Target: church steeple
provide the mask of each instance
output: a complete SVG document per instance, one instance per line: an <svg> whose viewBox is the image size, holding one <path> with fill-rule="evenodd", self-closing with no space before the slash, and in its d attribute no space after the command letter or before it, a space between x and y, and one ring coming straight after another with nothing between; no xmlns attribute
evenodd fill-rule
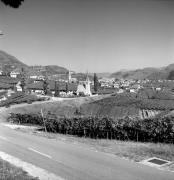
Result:
<svg viewBox="0 0 174 180"><path fill-rule="evenodd" d="M90 85L90 80L88 75L88 71L86 74L86 80L82 81L78 86L77 91L77 95L79 95L79 93L84 93L84 95L89 96L91 96L92 95Z"/></svg>
<svg viewBox="0 0 174 180"><path fill-rule="evenodd" d="M71 73L69 69L68 74L68 82L71 82Z"/></svg>
<svg viewBox="0 0 174 180"><path fill-rule="evenodd" d="M88 72L87 70L86 77L86 82L90 82L89 79Z"/></svg>
<svg viewBox="0 0 174 180"><path fill-rule="evenodd" d="M86 88L86 93L87 95L91 95L90 81L89 79L88 72L87 70L86 79L86 84L85 82Z"/></svg>

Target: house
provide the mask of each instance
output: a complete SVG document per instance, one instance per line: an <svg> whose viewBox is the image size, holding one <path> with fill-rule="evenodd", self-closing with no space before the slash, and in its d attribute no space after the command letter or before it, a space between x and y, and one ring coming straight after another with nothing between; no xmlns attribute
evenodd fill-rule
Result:
<svg viewBox="0 0 174 180"><path fill-rule="evenodd" d="M1 68L0 70L0 76L4 75L3 74L3 70Z"/></svg>
<svg viewBox="0 0 174 180"><path fill-rule="evenodd" d="M158 87L154 89L157 91L161 91L161 87Z"/></svg>
<svg viewBox="0 0 174 180"><path fill-rule="evenodd" d="M75 83L69 83L61 82L59 81L58 83L59 87L60 95L64 96L67 95L65 96L72 94L70 95L75 94L76 94L77 88L77 84ZM33 92L37 93L42 94L44 93L43 88L43 81L38 81L40 82L37 82L30 84L27 85L27 89L31 91L32 92ZM55 91L55 81L49 81L49 88L53 95L54 95ZM66 92L67 91L69 92Z"/></svg>
<svg viewBox="0 0 174 180"><path fill-rule="evenodd" d="M124 93L124 90L120 88L117 93L119 94Z"/></svg>
<svg viewBox="0 0 174 180"><path fill-rule="evenodd" d="M136 89L129 89L129 92L132 93L136 93Z"/></svg>
<svg viewBox="0 0 174 180"><path fill-rule="evenodd" d="M16 89L18 92L22 92L21 82L19 81L16 85Z"/></svg>
<svg viewBox="0 0 174 180"><path fill-rule="evenodd" d="M19 77L17 76L20 75L21 71L22 70L17 69L13 70L10 74L10 77L15 78Z"/></svg>
<svg viewBox="0 0 174 180"><path fill-rule="evenodd" d="M43 75L41 71L32 71L28 72L28 77L31 79L44 80L45 76Z"/></svg>

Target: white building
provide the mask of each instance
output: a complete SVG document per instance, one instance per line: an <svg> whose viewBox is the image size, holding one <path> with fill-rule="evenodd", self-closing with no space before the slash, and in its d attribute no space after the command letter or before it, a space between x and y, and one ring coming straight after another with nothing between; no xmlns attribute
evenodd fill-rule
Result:
<svg viewBox="0 0 174 180"><path fill-rule="evenodd" d="M21 82L19 81L16 85L16 90L22 92Z"/></svg>
<svg viewBox="0 0 174 180"><path fill-rule="evenodd" d="M17 71L13 71L10 73L10 77L14 78L18 78L16 77L21 73Z"/></svg>
<svg viewBox="0 0 174 180"><path fill-rule="evenodd" d="M86 81L82 81L78 83L80 84L77 86L77 94L78 96L81 92L82 93L86 96L91 96L92 95L90 86L90 82L88 77L87 75Z"/></svg>

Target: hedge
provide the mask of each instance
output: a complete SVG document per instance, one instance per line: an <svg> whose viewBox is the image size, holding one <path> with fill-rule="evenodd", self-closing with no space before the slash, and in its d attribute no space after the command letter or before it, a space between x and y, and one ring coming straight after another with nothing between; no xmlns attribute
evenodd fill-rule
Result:
<svg viewBox="0 0 174 180"><path fill-rule="evenodd" d="M49 132L76 135L81 137L100 138L110 139L127 140L146 142L155 142L170 143L174 143L174 119L172 116L168 117L151 118L142 120L135 118L126 117L118 119L115 119L107 117L102 117L94 116L96 117L88 116L89 117L84 116L64 117L66 116L58 117L54 113L49 112L43 117L38 114L16 114L12 113L8 120L13 122L22 124L25 123L42 125Z"/></svg>

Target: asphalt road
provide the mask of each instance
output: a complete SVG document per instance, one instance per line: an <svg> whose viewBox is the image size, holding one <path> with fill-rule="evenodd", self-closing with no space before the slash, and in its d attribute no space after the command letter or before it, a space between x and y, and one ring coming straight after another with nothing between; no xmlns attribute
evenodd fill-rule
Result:
<svg viewBox="0 0 174 180"><path fill-rule="evenodd" d="M140 164L128 161L115 156L100 152L96 152L93 150L84 147L80 147L76 144L68 142L60 141L53 139L48 139L43 137L39 137L34 135L20 132L0 125L0 151L2 151L18 158L24 161L44 169L57 175L65 179L72 180L174 180L174 173L160 170Z"/></svg>

